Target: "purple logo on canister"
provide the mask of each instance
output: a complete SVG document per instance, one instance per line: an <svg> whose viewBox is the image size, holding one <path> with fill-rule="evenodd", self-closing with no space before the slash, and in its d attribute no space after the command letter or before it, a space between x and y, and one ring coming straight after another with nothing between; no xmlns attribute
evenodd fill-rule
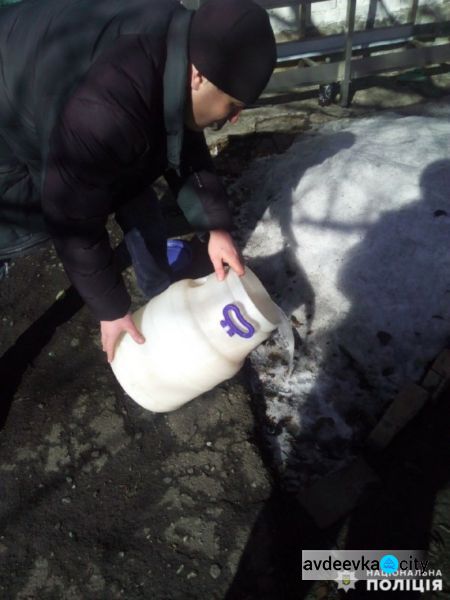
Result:
<svg viewBox="0 0 450 600"><path fill-rule="evenodd" d="M226 332L230 337L236 334L243 338L251 338L255 332L255 328L245 319L240 310L239 307L234 304L228 304L223 309L223 315L224 319L219 323L226 331ZM242 326L242 330L238 325ZM237 320L238 324L235 324Z"/></svg>

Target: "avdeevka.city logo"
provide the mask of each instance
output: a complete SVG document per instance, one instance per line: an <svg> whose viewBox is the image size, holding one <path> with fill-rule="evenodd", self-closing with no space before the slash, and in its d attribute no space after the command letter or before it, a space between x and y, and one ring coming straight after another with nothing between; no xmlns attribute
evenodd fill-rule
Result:
<svg viewBox="0 0 450 600"><path fill-rule="evenodd" d="M395 572L399 569L399 562L397 558L391 554L382 556L379 564L380 568L384 573L389 575Z"/></svg>
<svg viewBox="0 0 450 600"><path fill-rule="evenodd" d="M356 588L356 583L364 582L367 592L374 591L417 591L421 592L436 591L442 591L443 587L442 572L430 565L422 550L345 550L331 549L329 550L302 550L302 580L307 581L336 581L338 589L346 591Z"/></svg>

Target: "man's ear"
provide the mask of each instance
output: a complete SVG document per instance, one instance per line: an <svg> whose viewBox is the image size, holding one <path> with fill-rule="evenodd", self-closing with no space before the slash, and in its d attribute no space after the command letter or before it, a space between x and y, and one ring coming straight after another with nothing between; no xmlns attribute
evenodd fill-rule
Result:
<svg viewBox="0 0 450 600"><path fill-rule="evenodd" d="M200 87L204 79L203 75L199 72L195 65L191 64L191 89L197 91Z"/></svg>

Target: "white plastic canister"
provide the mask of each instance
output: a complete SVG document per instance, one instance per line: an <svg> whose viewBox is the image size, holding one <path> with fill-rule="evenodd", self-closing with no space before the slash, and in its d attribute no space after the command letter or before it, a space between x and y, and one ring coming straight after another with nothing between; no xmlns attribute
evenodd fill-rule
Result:
<svg viewBox="0 0 450 600"><path fill-rule="evenodd" d="M249 352L265 340L281 321L280 311L254 273L247 266L245 276L239 277L231 269L220 283L214 273L199 279L186 279L175 283L134 313L133 318L138 328L147 339L143 345L138 344L126 333L117 345L112 368L119 382L128 395L146 409L157 412L172 411L237 373Z"/></svg>

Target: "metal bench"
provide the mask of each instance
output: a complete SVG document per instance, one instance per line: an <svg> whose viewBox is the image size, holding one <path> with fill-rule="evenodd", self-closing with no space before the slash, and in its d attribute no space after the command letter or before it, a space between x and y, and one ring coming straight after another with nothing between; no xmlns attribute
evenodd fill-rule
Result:
<svg viewBox="0 0 450 600"><path fill-rule="evenodd" d="M293 67L275 71L266 89L269 92L286 91L298 86L339 82L341 93L341 104L348 105L351 80L363 77L377 72L402 69L443 63L450 60L450 43L436 43L437 38L450 37L450 21L417 25L409 24L378 28L362 31L355 31L355 17L357 0L347 0L345 30L343 34L323 36L279 43L277 49L279 67ZM260 5L267 9L289 6L305 7L318 0L256 0ZM410 19L414 20L417 12L418 0L413 0Z"/></svg>

